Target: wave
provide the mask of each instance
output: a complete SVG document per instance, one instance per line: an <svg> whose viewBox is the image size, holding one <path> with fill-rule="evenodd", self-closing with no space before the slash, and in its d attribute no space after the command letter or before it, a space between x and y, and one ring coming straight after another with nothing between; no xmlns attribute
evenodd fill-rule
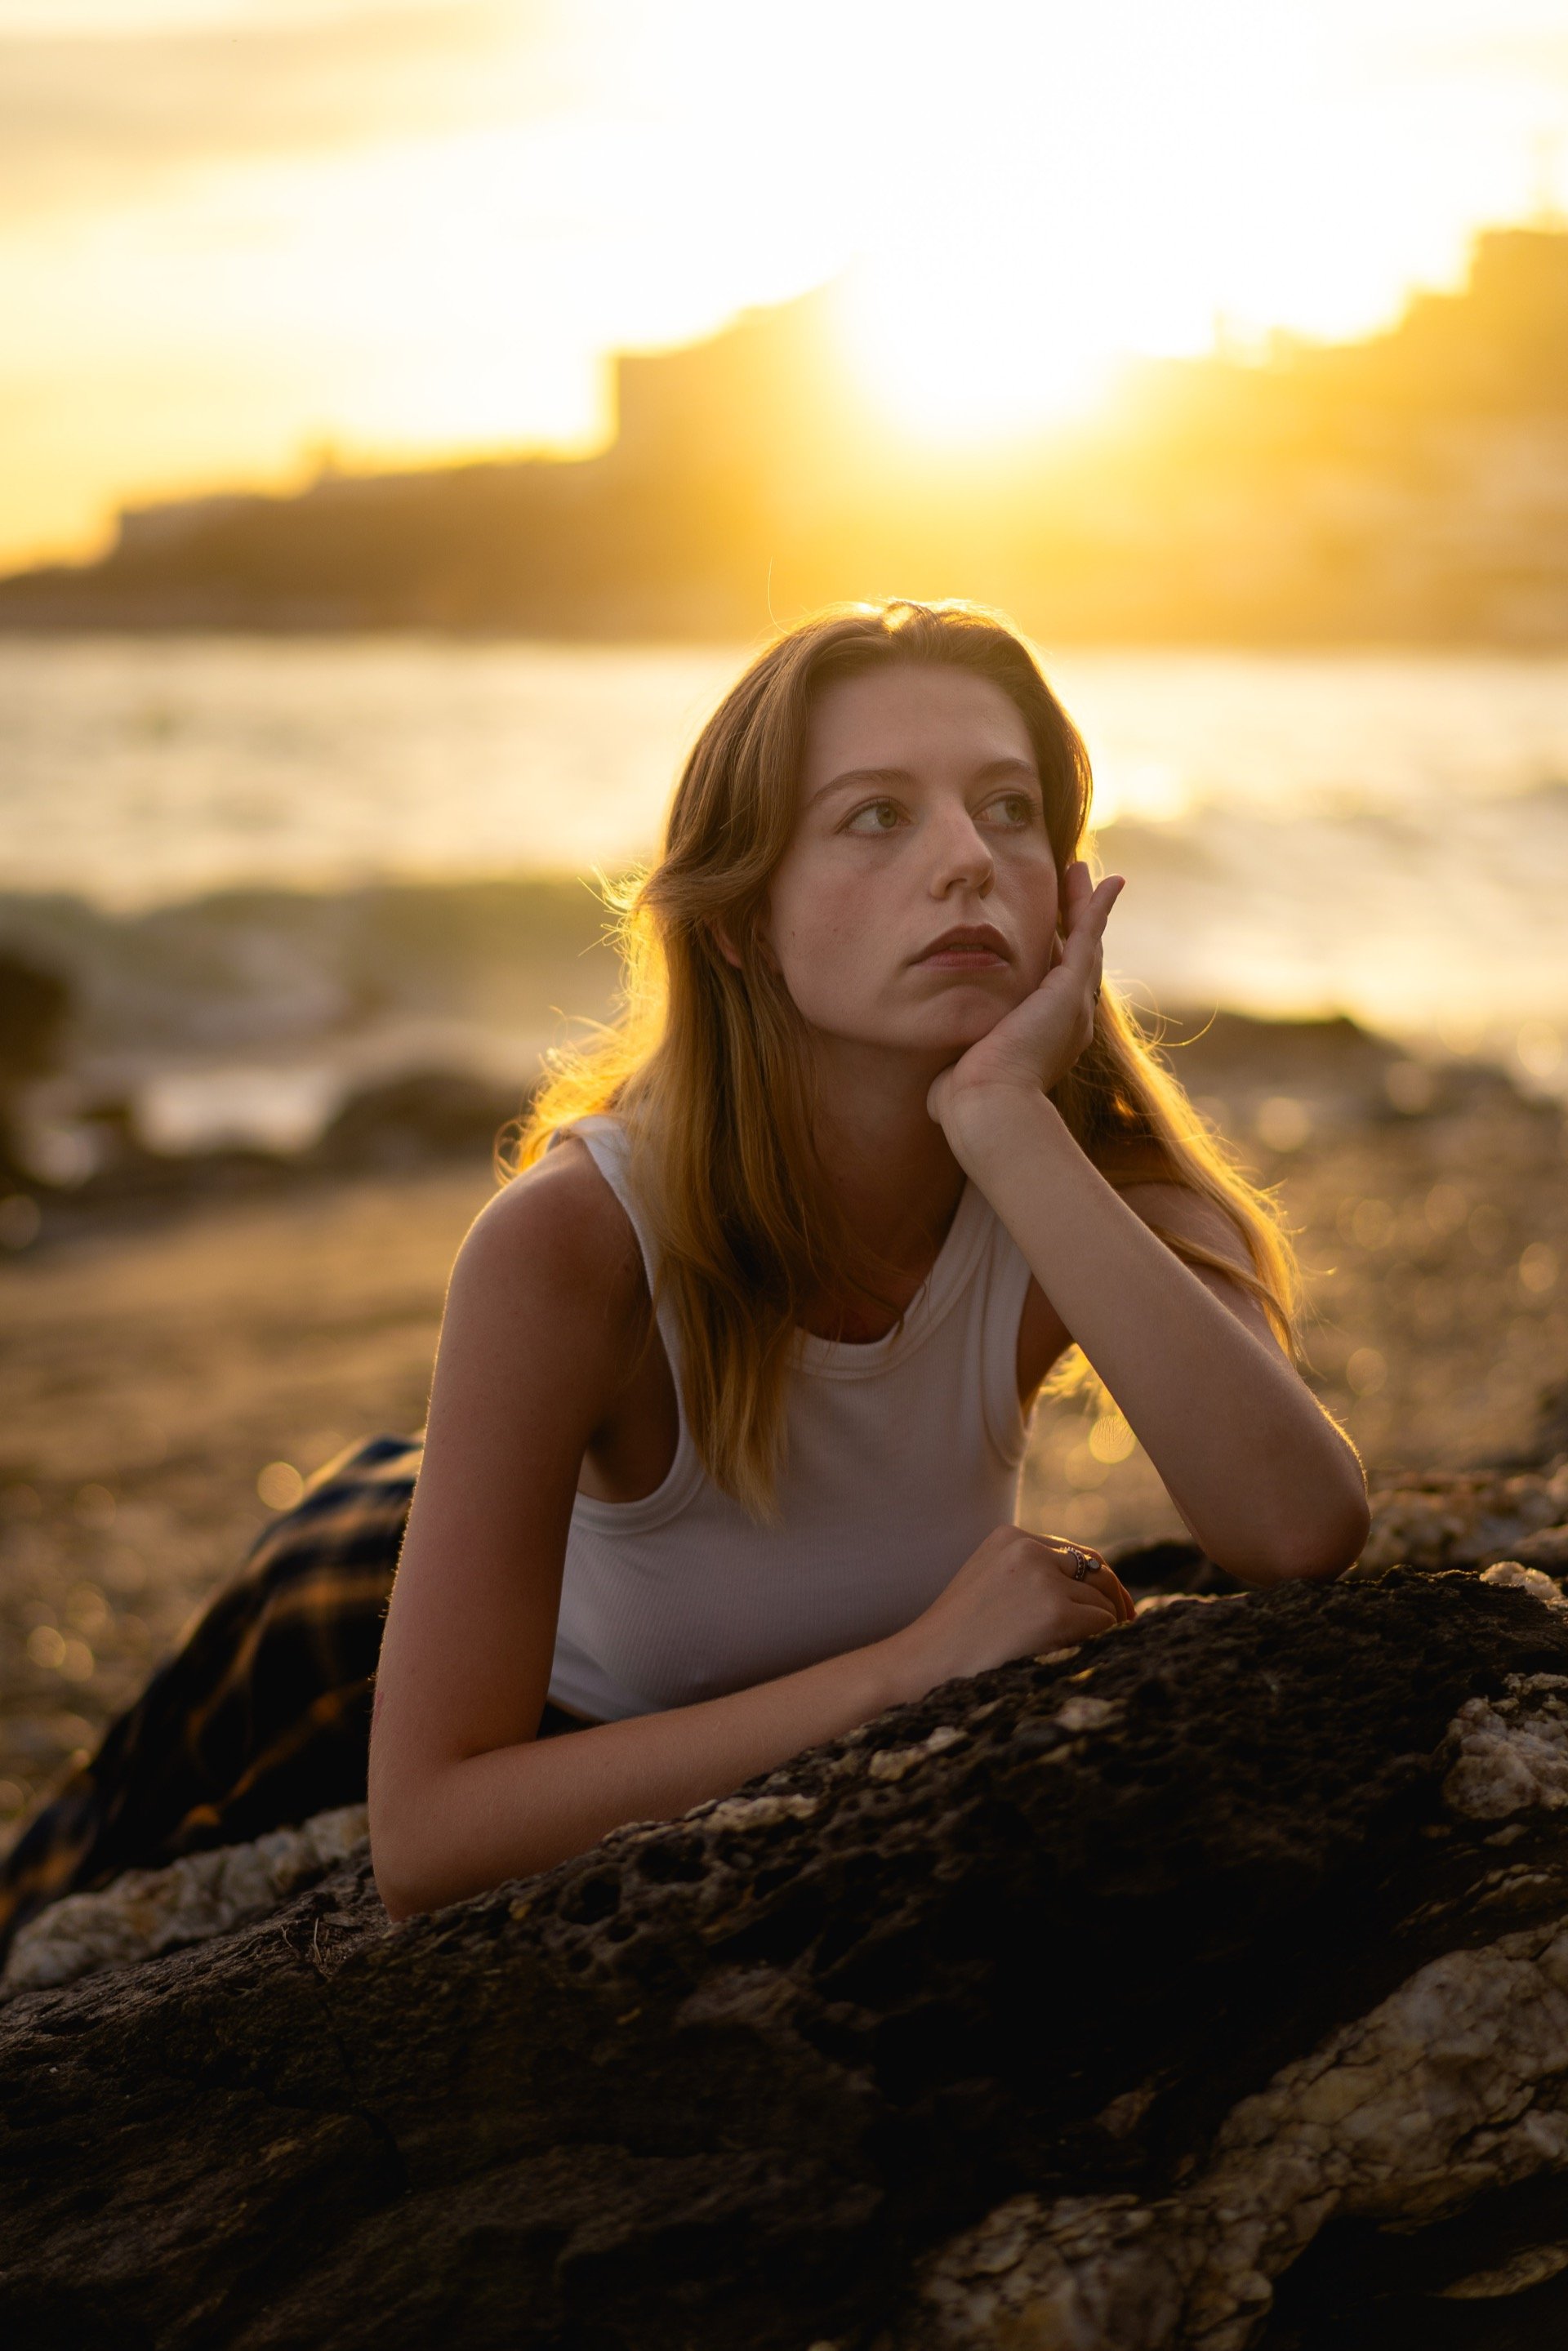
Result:
<svg viewBox="0 0 1568 2351"><path fill-rule="evenodd" d="M0 893L0 950L65 980L71 1006L63 1068L28 1099L40 1173L90 1173L89 1135L112 1118L155 1153L200 1153L229 1143L288 1154L313 1148L352 1097L424 1076L482 1081L515 1109L550 1043L613 1010L619 971L603 897L584 880L521 873L465 881L375 881L343 889L233 888L146 910L117 911L79 894ZM1132 879L1110 961L1141 1006L1271 1014L1299 1037L1302 1016L1345 1010L1427 1059L1426 1020L1387 1014L1442 1000L1432 976L1452 967L1473 999L1481 972L1495 967L1500 1008L1443 1050L1494 1051L1547 1091L1561 1090L1568 1065L1558 1024L1563 958L1552 892L1539 888L1551 843L1531 841L1532 888L1496 895L1492 924L1512 953L1454 955L1462 928L1451 875L1434 876L1406 847L1403 894L1364 838L1351 855L1343 831L1300 817L1291 826L1235 815L1199 832L1125 819L1103 835L1103 852ZM1260 1099L1289 1093L1277 1036L1258 1051ZM1467 914L1488 913L1484 860L1471 860ZM1235 1073L1199 1078L1201 1053L1183 1058L1183 1076L1229 1096ZM1303 1099L1327 1082L1300 1072ZM1521 1029L1516 1003L1534 1012Z"/></svg>
<svg viewBox="0 0 1568 2351"><path fill-rule="evenodd" d="M533 1031L553 1008L601 1017L612 995L617 963L604 941L610 917L593 889L571 879L524 877L465 883L375 883L340 892L259 889L225 891L145 912L116 913L78 896L0 893L0 946L65 979L72 994L74 1057L231 1054L346 1039L409 1018L432 1018Z"/></svg>
<svg viewBox="0 0 1568 2351"><path fill-rule="evenodd" d="M524 875L460 883L379 883L329 893L276 888L225 891L144 912L116 912L73 894L0 893L0 952L64 981L69 1003L61 1066L27 1095L28 1163L44 1180L78 1182L100 1164L109 1120L152 1152L184 1154L235 1144L291 1154L314 1145L349 1099L420 1071L486 1081L515 1109L547 1050L582 1020L602 1019L612 1010L620 965L607 939L611 918L600 896L581 881Z"/></svg>

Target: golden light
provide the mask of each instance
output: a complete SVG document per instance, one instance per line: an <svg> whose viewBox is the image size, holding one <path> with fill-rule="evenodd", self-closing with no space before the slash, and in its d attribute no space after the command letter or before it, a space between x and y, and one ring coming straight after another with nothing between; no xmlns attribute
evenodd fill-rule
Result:
<svg viewBox="0 0 1568 2351"><path fill-rule="evenodd" d="M911 437L951 446L1000 439L1091 412L1101 402L1117 372L1123 321L1054 298L1050 287L1020 286L1019 273L977 263L973 255L883 256L854 274L843 290L841 336L851 367L875 404Z"/></svg>
<svg viewBox="0 0 1568 2351"><path fill-rule="evenodd" d="M1215 0L1167 13L1115 0L1071 16L1016 0L988 0L985 39L906 55L894 95L900 141L883 152L888 200L861 240L862 259L844 307L844 334L857 373L880 406L908 433L947 444L983 442L1092 413L1130 356L1197 355L1221 343L1260 350L1275 326L1330 339L1361 334L1395 318L1414 276L1457 277L1464 252L1452 211L1431 201L1442 172L1432 120L1404 121L1381 95L1343 86L1305 16Z"/></svg>
<svg viewBox="0 0 1568 2351"><path fill-rule="evenodd" d="M982 444L1093 410L1125 353L1201 353L1221 336L1249 348L1273 328L1353 337L1394 316L1412 282L1457 283L1471 230L1528 210L1544 134L1568 131L1568 66L1535 24L1542 0L1449 0L1420 12L1397 0L1195 0L1180 10L1148 0L973 0L959 22L946 0L795 0L786 38L773 16L720 0L591 0L485 11L439 0L0 0L0 41L72 32L79 61L16 147L0 214L0 307L13 329L1 377L0 559L88 541L114 498L290 477L302 447L335 443L350 463L420 461L550 444L580 449L609 429L599 390L608 353L703 337L744 308L780 300L849 269L842 336L854 375L892 425L927 441ZM175 105L160 44L189 67L208 27L206 103ZM356 93L340 121L299 106L319 88ZM167 155L146 136L167 115Z"/></svg>

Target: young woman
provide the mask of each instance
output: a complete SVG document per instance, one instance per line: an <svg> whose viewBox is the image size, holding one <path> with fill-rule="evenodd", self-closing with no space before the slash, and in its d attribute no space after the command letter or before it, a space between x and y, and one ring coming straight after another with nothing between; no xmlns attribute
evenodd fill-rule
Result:
<svg viewBox="0 0 1568 2351"><path fill-rule="evenodd" d="M1231 1172L1101 980L1102 937L1121 882L1092 883L1078 853L1090 800L1087 756L1022 640L1000 620L964 608L900 604L833 612L790 631L753 664L703 732L674 797L664 852L638 897L631 1002L623 1023L547 1084L523 1133L519 1174L480 1217L456 1261L437 1364L426 1447L381 1655L369 1779L377 1884L394 1917L449 1902L584 1849L619 1823L675 1813L942 1682L1087 1637L1118 1621L1126 1597L1094 1553L1012 1524L1027 1407L1073 1342L1127 1416L1205 1552L1247 1583L1334 1576L1358 1554L1368 1520L1359 1464L1289 1361L1290 1259L1264 1204Z"/></svg>
<svg viewBox="0 0 1568 2351"><path fill-rule="evenodd" d="M1266 1203L1232 1170L1101 977L1102 936L1121 883L1093 884L1079 855L1091 792L1086 753L1019 634L970 608L900 603L833 611L787 632L750 666L702 733L675 795L665 848L632 910L627 1012L588 1053L558 1063L526 1123L517 1174L476 1221L454 1270L424 1447L376 1438L319 1475L0 1867L0 1939L47 1902L131 1867L245 1838L363 1794L372 1686L369 1797L377 1884L395 1917L446 1903L582 1851L619 1823L675 1813L940 1683L1099 1634L1131 1610L1097 1553L1013 1524L1027 1411L1074 1342L1133 1426L1203 1550L1246 1583L1333 1577L1358 1554L1368 1520L1358 1462L1291 1367L1291 1259Z"/></svg>

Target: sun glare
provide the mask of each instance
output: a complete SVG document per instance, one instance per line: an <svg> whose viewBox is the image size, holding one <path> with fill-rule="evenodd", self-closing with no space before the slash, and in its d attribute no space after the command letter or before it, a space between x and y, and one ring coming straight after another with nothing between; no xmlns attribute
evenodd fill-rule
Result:
<svg viewBox="0 0 1568 2351"><path fill-rule="evenodd" d="M614 350L674 346L844 274L841 350L881 431L977 453L1096 412L1127 357L1265 349L1270 329L1353 339L1394 318L1410 286L1458 283L1473 228L1520 214L1543 136L1568 124L1568 69L1463 68L1402 0L1198 0L1179 11L1145 0L973 0L959 28L943 0L910 0L891 16L870 0L795 0L787 42L771 16L723 0L582 0L572 8L444 11L423 0L0 0L0 31L140 27L136 55L82 38L78 92L21 143L16 186L0 206L0 308L14 326L0 488L3 556L87 542L113 502L233 479L282 480L299 449L330 441L354 464L433 461L476 450L593 446L612 430L604 363ZM286 22L355 43L386 106L321 137L271 83L250 89L240 34ZM234 27L233 96L153 162L141 124L162 35L203 25ZM1542 0L1443 0L1475 26ZM429 50L430 99L415 104L404 47L417 35ZM445 68L485 55L492 68L458 105ZM90 169L79 122L110 126Z"/></svg>
<svg viewBox="0 0 1568 2351"><path fill-rule="evenodd" d="M1092 414L1133 356L1197 356L1218 348L1262 350L1277 328L1327 340L1355 339L1396 318L1413 283L1452 284L1462 275L1469 220L1507 215L1508 112L1493 91L1493 155L1457 168L1482 100L1381 77L1327 19L1229 0L1200 0L1193 11L1163 12L1125 0L1070 15L1010 0L984 0L988 39L911 49L880 120L902 125L902 146L883 157L883 201L872 212L844 308L844 337L856 373L883 413L913 436L951 445L990 441ZM1498 183L1486 205L1479 200L1486 168Z"/></svg>
<svg viewBox="0 0 1568 2351"><path fill-rule="evenodd" d="M841 305L842 340L851 369L878 409L911 438L949 446L994 442L1091 413L1114 383L1120 359L1113 326L1023 286L1016 274L977 269L958 256L936 264L928 253L904 263L882 259L853 273L844 287Z"/></svg>

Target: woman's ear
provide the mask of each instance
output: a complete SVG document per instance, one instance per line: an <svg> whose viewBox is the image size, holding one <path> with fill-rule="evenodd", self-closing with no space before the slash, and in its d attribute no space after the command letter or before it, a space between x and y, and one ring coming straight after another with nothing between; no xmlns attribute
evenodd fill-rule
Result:
<svg viewBox="0 0 1568 2351"><path fill-rule="evenodd" d="M709 918L708 927L714 941L724 959L733 967L737 969L741 967L742 958L727 923L722 916L716 915Z"/></svg>
<svg viewBox="0 0 1568 2351"><path fill-rule="evenodd" d="M722 914L707 917L710 934L722 956L733 968L741 969L743 959L729 925ZM776 972L779 968L778 959L768 932L766 916L757 924L754 935L763 963Z"/></svg>

